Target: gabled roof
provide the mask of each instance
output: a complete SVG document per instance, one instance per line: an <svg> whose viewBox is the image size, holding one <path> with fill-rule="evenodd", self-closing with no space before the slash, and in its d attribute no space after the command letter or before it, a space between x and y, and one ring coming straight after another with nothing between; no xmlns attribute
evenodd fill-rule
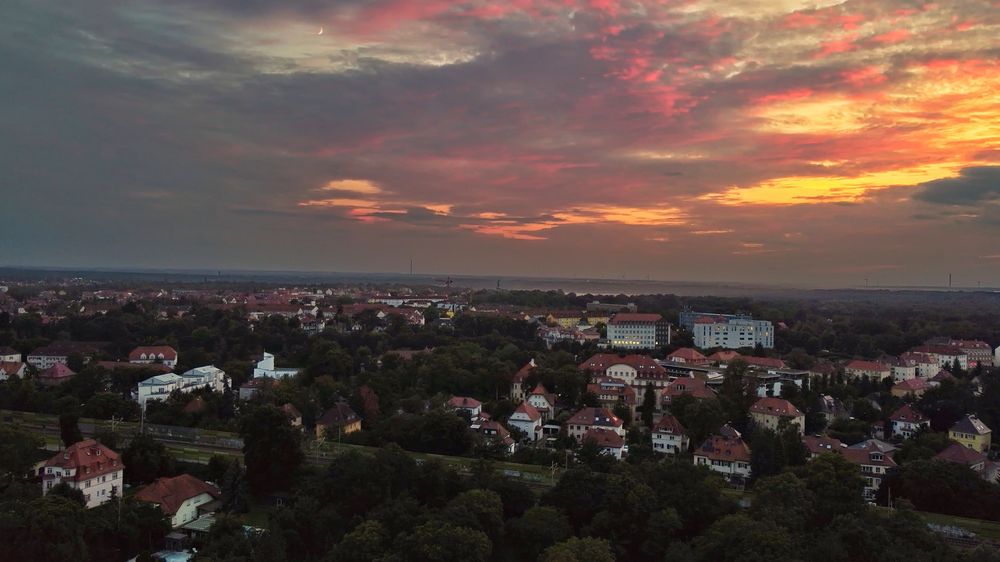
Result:
<svg viewBox="0 0 1000 562"><path fill-rule="evenodd" d="M932 382L942 382L946 380L956 380L953 374L946 370L942 369L928 380Z"/></svg>
<svg viewBox="0 0 1000 562"><path fill-rule="evenodd" d="M619 312L609 319L609 324L636 323L654 323L662 320L662 316L658 314L648 313L631 313Z"/></svg>
<svg viewBox="0 0 1000 562"><path fill-rule="evenodd" d="M586 431L581 442L585 442L589 440L594 440L598 446L604 448L621 449L625 443L624 438L613 431L604 429L593 428Z"/></svg>
<svg viewBox="0 0 1000 562"><path fill-rule="evenodd" d="M678 435L683 435L686 431L682 424L672 415L666 414L662 416L653 429L656 432Z"/></svg>
<svg viewBox="0 0 1000 562"><path fill-rule="evenodd" d="M844 368L850 370L870 371L883 372L892 370L890 366L882 363L872 361L860 360L851 360Z"/></svg>
<svg viewBox="0 0 1000 562"><path fill-rule="evenodd" d="M667 359L672 361L679 360L686 363L701 362L706 362L707 358L700 352L692 348L679 348L667 356Z"/></svg>
<svg viewBox="0 0 1000 562"><path fill-rule="evenodd" d="M985 462L987 459L986 455L958 443L953 442L946 448L934 457L936 459L968 466L973 466Z"/></svg>
<svg viewBox="0 0 1000 562"><path fill-rule="evenodd" d="M122 469L123 467L116 452L92 439L87 439L69 446L64 450L51 457L46 463L45 467L59 467L63 469L75 469L76 473L70 479L77 481L92 479L97 476Z"/></svg>
<svg viewBox="0 0 1000 562"><path fill-rule="evenodd" d="M887 468L891 468L897 466L890 454L873 445L861 447L857 446L845 448L840 451L843 457L852 463L858 465L881 466Z"/></svg>
<svg viewBox="0 0 1000 562"><path fill-rule="evenodd" d="M466 397L456 396L449 399L448 404L450 407L458 409L473 409L481 407L481 402L471 397Z"/></svg>
<svg viewBox="0 0 1000 562"><path fill-rule="evenodd" d="M749 463L751 459L751 451L747 444L739 437L728 437L720 435L711 435L694 453L695 456L701 456L706 457L712 460Z"/></svg>
<svg viewBox="0 0 1000 562"><path fill-rule="evenodd" d="M748 364L748 365L757 367L779 369L783 369L787 367L785 361L779 358L748 356L742 356L739 358Z"/></svg>
<svg viewBox="0 0 1000 562"><path fill-rule="evenodd" d="M514 411L514 415L520 413L526 415L530 421L536 421L541 419L541 415L537 409L528 402L521 402L518 406Z"/></svg>
<svg viewBox="0 0 1000 562"><path fill-rule="evenodd" d="M65 380L77 374L64 364L60 363L56 363L50 367L40 372L37 376L41 379L56 380Z"/></svg>
<svg viewBox="0 0 1000 562"><path fill-rule="evenodd" d="M515 373L513 377L513 382L522 383L530 374L532 370L536 367L534 359L532 359Z"/></svg>
<svg viewBox="0 0 1000 562"><path fill-rule="evenodd" d="M315 424L326 427L342 427L361 420L359 416L351 409L349 405L344 402L338 402L324 413L322 417Z"/></svg>
<svg viewBox="0 0 1000 562"><path fill-rule="evenodd" d="M890 420L895 422L914 423L916 424L930 421L924 414L909 404L905 404L890 416Z"/></svg>
<svg viewBox="0 0 1000 562"><path fill-rule="evenodd" d="M177 351L169 346L141 346L132 350L129 355L129 361L144 360L153 360L157 358L161 355L164 360L177 360Z"/></svg>
<svg viewBox="0 0 1000 562"><path fill-rule="evenodd" d="M580 410L564 423L567 425L576 425L606 427L613 427L618 428L623 426L622 420L605 408L593 407L585 407Z"/></svg>
<svg viewBox="0 0 1000 562"><path fill-rule="evenodd" d="M818 455L825 453L833 453L838 454L847 446L839 440L831 437L818 435L807 435L802 438L802 443L811 454Z"/></svg>
<svg viewBox="0 0 1000 562"><path fill-rule="evenodd" d="M904 392L919 392L927 390L931 385L926 380L918 378L912 378L898 383L892 387L892 390Z"/></svg>
<svg viewBox="0 0 1000 562"><path fill-rule="evenodd" d="M302 417L302 415L298 409L294 405L290 403L286 403L281 406L281 410L291 419L297 419Z"/></svg>
<svg viewBox="0 0 1000 562"><path fill-rule="evenodd" d="M968 414L957 421L950 429L951 431L971 434L984 435L991 433L991 429L982 422L974 415Z"/></svg>
<svg viewBox="0 0 1000 562"><path fill-rule="evenodd" d="M795 417L803 416L802 412L797 409L792 403L784 399L773 397L766 397L760 399L750 407L750 412L768 415Z"/></svg>
<svg viewBox="0 0 1000 562"><path fill-rule="evenodd" d="M696 377L678 377L665 388L661 394L664 398L668 398L672 399L684 394L688 394L699 399L709 399L717 397L715 391L707 387L705 381Z"/></svg>
<svg viewBox="0 0 1000 562"><path fill-rule="evenodd" d="M738 352L730 350L719 350L706 358L711 362L717 362L724 363L733 361L742 357Z"/></svg>
<svg viewBox="0 0 1000 562"><path fill-rule="evenodd" d="M189 474L182 474L175 477L162 477L141 489L136 493L135 498L142 501L157 504L166 515L173 516L185 501L203 494L208 494L216 499L222 498L219 489Z"/></svg>
<svg viewBox="0 0 1000 562"><path fill-rule="evenodd" d="M665 374L666 370L654 359L650 356L637 354L622 355L606 353L594 355L584 362L579 365L579 369L592 371L603 372L609 368L621 364L628 365L636 370L640 374L648 372L660 374Z"/></svg>

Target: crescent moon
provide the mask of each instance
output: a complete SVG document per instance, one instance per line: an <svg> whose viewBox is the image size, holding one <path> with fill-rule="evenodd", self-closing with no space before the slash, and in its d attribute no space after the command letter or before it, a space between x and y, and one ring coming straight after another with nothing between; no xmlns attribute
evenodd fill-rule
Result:
<svg viewBox="0 0 1000 562"><path fill-rule="evenodd" d="M321 26L317 34L318 35L323 35L324 31L324 28L322 27Z"/></svg>

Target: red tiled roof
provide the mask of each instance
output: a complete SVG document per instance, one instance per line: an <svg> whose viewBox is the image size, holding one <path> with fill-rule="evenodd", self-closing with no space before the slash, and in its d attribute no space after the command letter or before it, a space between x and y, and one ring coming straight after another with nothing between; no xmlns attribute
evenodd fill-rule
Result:
<svg viewBox="0 0 1000 562"><path fill-rule="evenodd" d="M669 384L661 393L662 397L672 399L684 394L689 394L698 399L708 399L717 397L716 393L711 389L707 388L705 381L695 377L679 377Z"/></svg>
<svg viewBox="0 0 1000 562"><path fill-rule="evenodd" d="M947 370L941 369L934 376L929 379L932 382L942 382L946 380L955 380L954 375Z"/></svg>
<svg viewBox="0 0 1000 562"><path fill-rule="evenodd" d="M522 382L529 376L531 371L535 368L534 359L525 364L522 368L517 371L513 377L513 382Z"/></svg>
<svg viewBox="0 0 1000 562"><path fill-rule="evenodd" d="M77 374L64 364L60 363L57 363L52 366L42 371L38 375L38 379L43 379L49 382L61 382L67 380Z"/></svg>
<svg viewBox="0 0 1000 562"><path fill-rule="evenodd" d="M687 363L698 362L703 362L708 360L703 354L692 348L681 348L676 350L667 356L668 360L680 359Z"/></svg>
<svg viewBox="0 0 1000 562"><path fill-rule="evenodd" d="M880 466L890 468L897 466L890 454L875 448L873 444L869 442L867 445L860 444L842 449L841 454L844 458L853 464L859 465Z"/></svg>
<svg viewBox="0 0 1000 562"><path fill-rule="evenodd" d="M609 321L610 324L632 323L654 323L662 320L662 316L658 314L646 313L628 313L618 312Z"/></svg>
<svg viewBox="0 0 1000 562"><path fill-rule="evenodd" d="M537 409L528 402L521 402L517 408L515 409L514 413L522 413L526 414L531 421L535 421L541 419L541 415Z"/></svg>
<svg viewBox="0 0 1000 562"><path fill-rule="evenodd" d="M922 413L914 408L910 404L906 404L894 412L890 417L890 421L895 421L913 423L922 423L930 420Z"/></svg>
<svg viewBox="0 0 1000 562"><path fill-rule="evenodd" d="M712 435L695 451L694 455L707 457L711 460L730 461L736 461L749 463L751 459L751 453L749 448L745 442L740 438L736 437L727 437L719 435Z"/></svg>
<svg viewBox="0 0 1000 562"><path fill-rule="evenodd" d="M685 434L685 429L681 424L673 415L665 414L660 419L654 427L653 430L657 432L667 433L677 435L681 435Z"/></svg>
<svg viewBox="0 0 1000 562"><path fill-rule="evenodd" d="M281 406L281 410L285 413L285 415L292 419L302 418L302 414L300 412L295 406L290 403L286 403Z"/></svg>
<svg viewBox="0 0 1000 562"><path fill-rule="evenodd" d="M803 445L808 449L811 454L816 455L827 453L835 453L839 454L846 447L840 440L826 436L819 436L807 435L802 438Z"/></svg>
<svg viewBox="0 0 1000 562"><path fill-rule="evenodd" d="M714 353L706 358L711 362L729 362L741 358L741 355L735 351L727 350L722 350Z"/></svg>
<svg viewBox="0 0 1000 562"><path fill-rule="evenodd" d="M583 363L579 364L579 370L584 370L598 372L603 372L614 365L624 364L634 368L640 375L645 372L658 373L666 373L666 371L656 360L649 356L636 354L622 355L603 353L605 354L596 354Z"/></svg>
<svg viewBox="0 0 1000 562"><path fill-rule="evenodd" d="M217 499L221 499L221 493L217 488L203 481L188 474L182 474L175 477L162 477L141 489L136 493L135 498L142 501L157 504L166 515L173 516L185 501L203 494L208 494Z"/></svg>
<svg viewBox="0 0 1000 562"><path fill-rule="evenodd" d="M750 412L768 415L787 416L796 417L804 415L792 403L784 399L773 397L766 397L760 399L750 407Z"/></svg>
<svg viewBox="0 0 1000 562"><path fill-rule="evenodd" d="M623 423L621 419L605 408L591 407L585 407L580 410L567 421L565 425L576 425L606 427L622 427Z"/></svg>
<svg viewBox="0 0 1000 562"><path fill-rule="evenodd" d="M918 392L926 390L930 388L930 384L923 379L917 378L912 378L898 383L892 387L892 390L906 392Z"/></svg>
<svg viewBox="0 0 1000 562"><path fill-rule="evenodd" d="M603 429L593 428L586 431L581 441L594 440L599 447L606 448L621 449L625 443L624 438L613 431Z"/></svg>
<svg viewBox="0 0 1000 562"><path fill-rule="evenodd" d="M171 346L140 346L130 352L129 357L129 361L144 360L153 360L158 359L161 354L164 360L177 360L177 352ZM145 354L145 359L142 359L143 354Z"/></svg>
<svg viewBox="0 0 1000 562"><path fill-rule="evenodd" d="M881 372L890 371L891 369L889 366L881 363L871 361L859 360L852 360L844 367L849 370L872 371Z"/></svg>
<svg viewBox="0 0 1000 562"><path fill-rule="evenodd" d="M21 362L0 362L0 370L4 371L8 375L20 372L25 364Z"/></svg>
<svg viewBox="0 0 1000 562"><path fill-rule="evenodd" d="M86 439L70 446L50 458L46 463L45 467L59 467L63 469L76 469L75 475L64 479L76 481L86 480L122 469L122 464L117 453L93 439Z"/></svg>
<svg viewBox="0 0 1000 562"><path fill-rule="evenodd" d="M473 409L481 407L481 402L471 397L465 397L455 396L448 400L448 405L454 408L469 409Z"/></svg>
<svg viewBox="0 0 1000 562"><path fill-rule="evenodd" d="M954 442L934 457L936 459L971 466L987 461L986 455L958 443Z"/></svg>

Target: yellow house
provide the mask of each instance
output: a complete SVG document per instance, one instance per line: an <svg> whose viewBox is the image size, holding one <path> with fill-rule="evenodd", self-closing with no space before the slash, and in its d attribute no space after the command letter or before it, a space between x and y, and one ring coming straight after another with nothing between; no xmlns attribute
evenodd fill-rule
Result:
<svg viewBox="0 0 1000 562"><path fill-rule="evenodd" d="M991 444L991 430L975 416L970 414L963 417L952 426L949 431L949 438L971 449L985 454L989 451Z"/></svg>
<svg viewBox="0 0 1000 562"><path fill-rule="evenodd" d="M581 320L585 317L585 313L580 311L553 311L555 312L550 312L546 318L546 323L553 326L557 325L563 328L569 329L574 328L581 323Z"/></svg>
<svg viewBox="0 0 1000 562"><path fill-rule="evenodd" d="M345 402L339 402L329 409L324 414L316 423L316 435L317 439L329 439L334 440L338 439L342 436L361 430L361 419Z"/></svg>

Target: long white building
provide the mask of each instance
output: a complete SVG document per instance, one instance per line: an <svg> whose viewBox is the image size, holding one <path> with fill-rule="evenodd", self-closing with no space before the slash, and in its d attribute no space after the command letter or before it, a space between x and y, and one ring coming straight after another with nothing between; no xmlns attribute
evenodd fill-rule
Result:
<svg viewBox="0 0 1000 562"><path fill-rule="evenodd" d="M209 365L192 369L180 375L173 373L167 373L154 376L139 383L136 392L136 399L143 409L146 404L149 400L165 400L175 390L187 393L198 389L207 387L213 391L221 392L225 389L226 375L224 371L213 366Z"/></svg>
<svg viewBox="0 0 1000 562"><path fill-rule="evenodd" d="M764 348L774 348L774 327L770 321L759 320L743 317L706 317L695 320L691 327L695 346L702 349L719 348L729 349L752 348L758 345Z"/></svg>
<svg viewBox="0 0 1000 562"><path fill-rule="evenodd" d="M670 341L670 325L658 314L631 313L621 312L612 316L607 325L607 339L610 346L615 349L642 350L654 349L659 346L669 345Z"/></svg>

